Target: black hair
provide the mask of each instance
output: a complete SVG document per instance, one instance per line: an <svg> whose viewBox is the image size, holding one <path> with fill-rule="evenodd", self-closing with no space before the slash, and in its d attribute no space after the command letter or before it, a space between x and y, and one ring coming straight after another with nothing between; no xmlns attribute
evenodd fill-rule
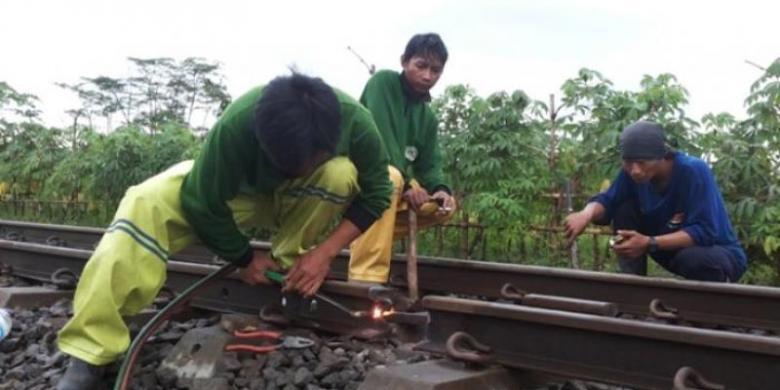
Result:
<svg viewBox="0 0 780 390"><path fill-rule="evenodd" d="M438 58L444 65L448 58L448 52L440 36L435 33L429 33L425 34L415 34L409 41L402 56L402 62L406 62L415 56L433 56Z"/></svg>
<svg viewBox="0 0 780 390"><path fill-rule="evenodd" d="M321 79L294 72L291 76L281 76L274 79L265 87L255 109L255 136L273 164L284 174L292 176L299 172L319 153L324 152L332 156L340 139L341 107L334 90Z"/></svg>

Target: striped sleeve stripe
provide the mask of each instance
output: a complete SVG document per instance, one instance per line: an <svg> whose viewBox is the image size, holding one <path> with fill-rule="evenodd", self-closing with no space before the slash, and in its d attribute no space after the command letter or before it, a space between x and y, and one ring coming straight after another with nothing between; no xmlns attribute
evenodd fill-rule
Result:
<svg viewBox="0 0 780 390"><path fill-rule="evenodd" d="M312 196L318 197L330 202L338 204L344 204L350 201L350 197L345 197L329 192L317 187L301 187L299 188L295 188L288 191L288 195L295 197Z"/></svg>
<svg viewBox="0 0 780 390"><path fill-rule="evenodd" d="M168 256L168 252L160 246L158 242L140 229L128 220L121 219L115 221L107 230L107 232L113 232L119 230L124 232L131 236L133 239L145 248L158 257L163 261L167 261Z"/></svg>

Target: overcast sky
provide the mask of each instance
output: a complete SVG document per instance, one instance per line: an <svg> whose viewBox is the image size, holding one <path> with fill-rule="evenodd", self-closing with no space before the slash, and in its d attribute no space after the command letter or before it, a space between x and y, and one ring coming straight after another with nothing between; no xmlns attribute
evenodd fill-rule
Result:
<svg viewBox="0 0 780 390"><path fill-rule="evenodd" d="M291 64L357 96L369 75L361 63L345 48L349 45L377 67L398 69L399 55L413 33L433 31L440 33L450 52L450 59L434 95L442 92L447 84L467 83L483 95L499 90L523 89L533 98L545 100L582 66L598 70L621 88L636 89L643 74L674 73L691 94L688 113L697 118L708 112L728 111L744 117L743 102L751 84L762 72L744 62L748 59L765 66L780 55L780 1L571 1L449 1L427 0L405 1L275 1L71 0L63 1L1 0L0 5L0 78L18 90L39 96L46 123L60 126L69 122L64 110L78 106L73 96L53 84L57 82L73 82L84 76L124 76L130 73L127 57L201 57L222 62L229 91L234 97L282 72Z"/></svg>

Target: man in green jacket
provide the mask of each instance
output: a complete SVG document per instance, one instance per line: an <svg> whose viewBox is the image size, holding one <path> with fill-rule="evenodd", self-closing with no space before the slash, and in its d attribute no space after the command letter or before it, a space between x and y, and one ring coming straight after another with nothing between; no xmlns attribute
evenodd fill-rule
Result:
<svg viewBox="0 0 780 390"><path fill-rule="evenodd" d="M165 282L167 258L198 239L220 257L239 266L241 279L250 284L267 283L264 273L267 269L289 268L284 288L309 296L316 292L326 277L333 257L373 223L388 206L391 188L387 175L387 157L379 134L369 112L352 98L317 79L298 74L273 79L267 86L254 88L231 104L213 127L197 159L180 163L138 185L128 189L111 224L84 269L74 297L74 315L59 334L58 347L71 357L71 364L58 386L59 390L92 389L99 385L104 366L118 359L129 346L130 336L121 316L133 315L151 303ZM270 256L252 250L248 239L238 228L258 226L276 229ZM340 222L321 243L317 241L340 217Z"/></svg>
<svg viewBox="0 0 780 390"><path fill-rule="evenodd" d="M360 100L372 113L390 157L389 175L394 186L393 197L389 207L378 221L351 246L351 253L349 276L350 280L383 283L387 281L393 241L407 234L406 214L408 207L418 213L418 225L422 227L446 221L452 216L456 206L450 190L443 177L442 160L437 138L438 120L428 104L431 100L430 91L440 78L449 54L438 34L417 34L410 39L401 58L402 72L382 70L373 75L367 83Z"/></svg>

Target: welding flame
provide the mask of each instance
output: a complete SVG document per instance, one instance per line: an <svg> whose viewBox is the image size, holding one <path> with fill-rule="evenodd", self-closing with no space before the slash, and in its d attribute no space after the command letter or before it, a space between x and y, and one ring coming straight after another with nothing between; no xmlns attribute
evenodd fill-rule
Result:
<svg viewBox="0 0 780 390"><path fill-rule="evenodd" d="M388 310L383 309L382 305L375 304L372 309L371 314L372 319L377 320L383 319L385 317L394 313L394 310L391 308Z"/></svg>

